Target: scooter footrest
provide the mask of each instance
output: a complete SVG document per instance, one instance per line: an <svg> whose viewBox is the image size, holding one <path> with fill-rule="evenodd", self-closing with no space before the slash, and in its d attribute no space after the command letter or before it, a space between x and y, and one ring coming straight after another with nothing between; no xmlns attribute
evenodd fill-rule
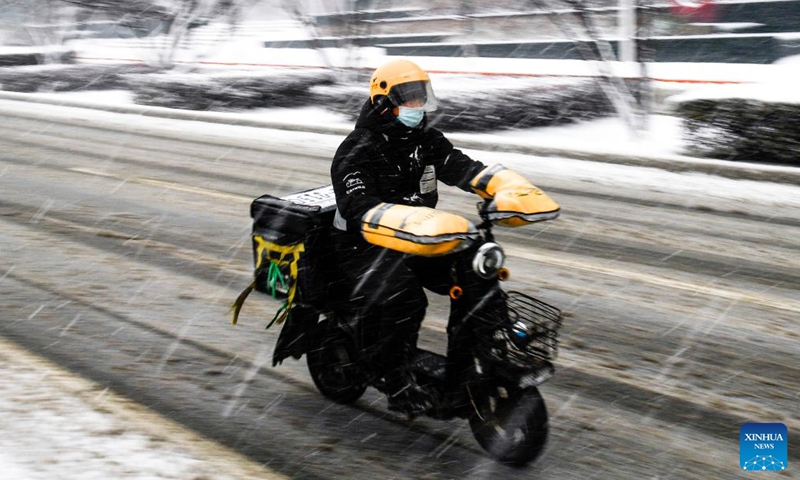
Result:
<svg viewBox="0 0 800 480"><path fill-rule="evenodd" d="M436 379L444 381L446 374L446 360L443 356L424 350L418 349L413 355L408 365L413 370L418 370L423 372L427 375Z"/></svg>

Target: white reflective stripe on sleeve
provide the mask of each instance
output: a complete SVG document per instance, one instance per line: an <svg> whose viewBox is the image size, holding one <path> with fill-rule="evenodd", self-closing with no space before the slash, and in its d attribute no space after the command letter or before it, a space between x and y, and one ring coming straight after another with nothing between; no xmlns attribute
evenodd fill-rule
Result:
<svg viewBox="0 0 800 480"><path fill-rule="evenodd" d="M437 182L435 168L433 165L427 165L424 170L424 171L420 180L420 193L425 194L433 192L437 190Z"/></svg>

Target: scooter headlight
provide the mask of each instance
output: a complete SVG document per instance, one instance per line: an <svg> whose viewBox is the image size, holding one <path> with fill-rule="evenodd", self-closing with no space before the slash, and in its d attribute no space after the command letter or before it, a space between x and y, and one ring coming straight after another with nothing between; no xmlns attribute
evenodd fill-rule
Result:
<svg viewBox="0 0 800 480"><path fill-rule="evenodd" d="M500 245L490 242L481 246L476 253L472 263L473 269L478 276L485 279L489 279L497 276L499 270L503 267L505 260L505 255Z"/></svg>

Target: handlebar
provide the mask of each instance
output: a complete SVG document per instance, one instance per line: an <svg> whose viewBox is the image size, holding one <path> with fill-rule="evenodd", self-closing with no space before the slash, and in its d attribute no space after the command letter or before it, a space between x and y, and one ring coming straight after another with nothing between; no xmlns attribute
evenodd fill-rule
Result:
<svg viewBox="0 0 800 480"><path fill-rule="evenodd" d="M483 200L476 203L476 208L479 216L482 222L476 226L478 230L482 232L484 237L488 241L493 241L494 239L492 232L493 223L488 217L488 212L487 208L490 202L487 201Z"/></svg>

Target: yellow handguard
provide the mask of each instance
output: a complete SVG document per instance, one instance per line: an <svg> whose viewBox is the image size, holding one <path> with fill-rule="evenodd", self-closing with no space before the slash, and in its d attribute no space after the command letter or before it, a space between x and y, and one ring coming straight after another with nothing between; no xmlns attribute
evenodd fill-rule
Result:
<svg viewBox="0 0 800 480"><path fill-rule="evenodd" d="M462 216L425 207L417 207L386 203L381 203L367 212L362 219L362 234L369 243L405 253L424 256L438 256L456 252L467 247L480 236L474 224Z"/></svg>
<svg viewBox="0 0 800 480"><path fill-rule="evenodd" d="M490 201L486 208L489 220L502 226L515 227L539 221L554 219L560 214L560 208L558 204L542 191L533 185L521 175L500 165L494 165L481 171L470 183L474 191L483 198Z"/></svg>

